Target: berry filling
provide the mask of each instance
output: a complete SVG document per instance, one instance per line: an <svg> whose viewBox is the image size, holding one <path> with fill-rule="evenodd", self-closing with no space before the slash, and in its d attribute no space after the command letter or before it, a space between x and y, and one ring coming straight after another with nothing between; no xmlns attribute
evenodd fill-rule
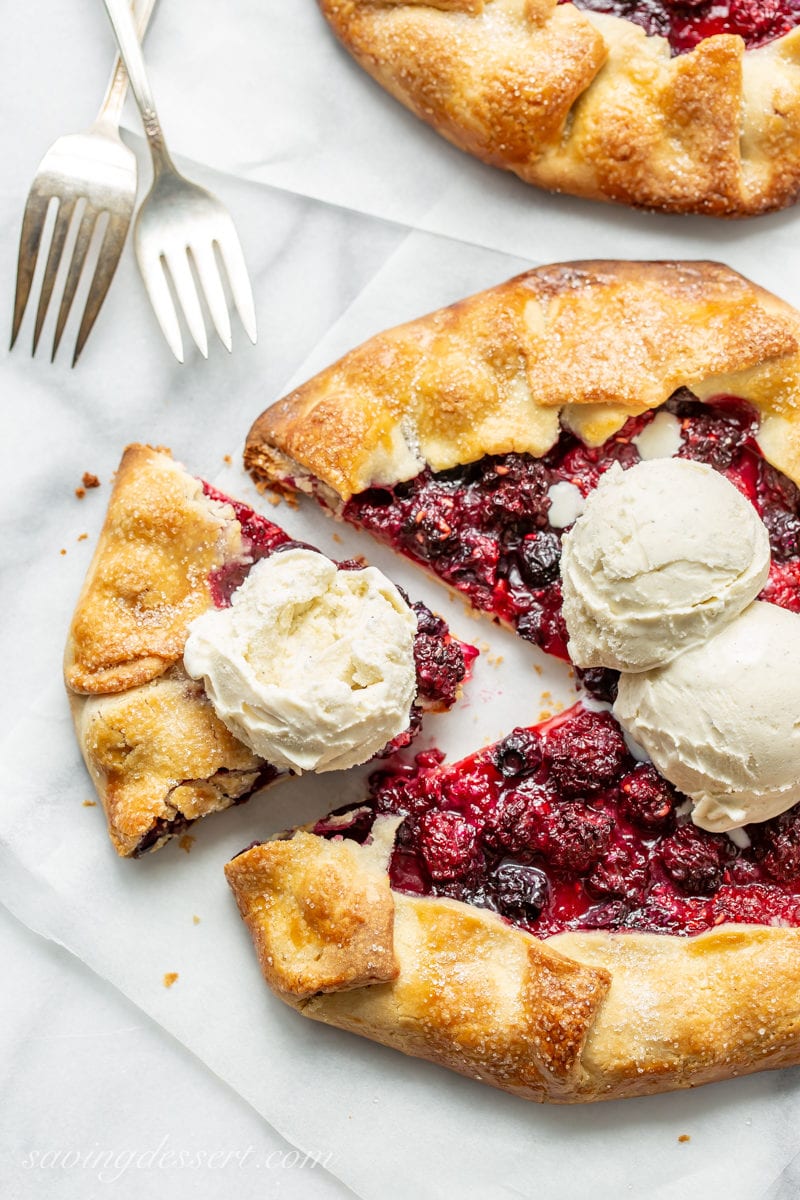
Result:
<svg viewBox="0 0 800 1200"><path fill-rule="evenodd" d="M601 446L590 449L565 430L549 453L541 459L517 453L486 457L463 467L435 474L428 468L412 480L390 487L374 487L352 498L344 508L343 518L367 529L462 592L475 608L491 613L548 653L567 660L567 635L562 616L559 565L563 529L551 523L552 488L567 484L585 497L615 461L627 469L642 460L635 441L658 415L652 410L631 419ZM753 503L769 529L773 558L770 577L760 598L800 612L800 489L763 459L755 439L758 426L758 412L743 400L725 396L703 404L686 389L679 390L660 411L672 413L681 438L678 456L706 463L722 473ZM593 670L580 673L586 688L600 699L613 700L616 687L615 672Z"/></svg>
<svg viewBox="0 0 800 1200"><path fill-rule="evenodd" d="M693 935L726 922L800 925L800 806L772 820L746 828L735 844L727 835L710 834L692 825L687 801L649 765L634 760L612 715L577 705L566 713L534 728L518 728L499 743L455 764L445 765L440 751L418 753L412 765L396 762L370 776L369 801L339 810L315 824L314 832L327 838L343 837L366 842L377 814L401 816L389 870L392 888L404 893L450 897L492 910L515 925L544 938L567 930L600 929Z"/></svg>
<svg viewBox="0 0 800 1200"><path fill-rule="evenodd" d="M667 37L674 54L682 54L695 48L703 39L719 34L736 34L743 38L748 49L756 48L785 34L800 23L800 0L570 0L579 8L587 11L611 14L639 24L649 34Z"/></svg>

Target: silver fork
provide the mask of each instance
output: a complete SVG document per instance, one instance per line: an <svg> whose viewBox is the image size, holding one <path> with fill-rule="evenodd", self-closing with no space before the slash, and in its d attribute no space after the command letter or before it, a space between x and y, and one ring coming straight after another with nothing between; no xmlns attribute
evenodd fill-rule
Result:
<svg viewBox="0 0 800 1200"><path fill-rule="evenodd" d="M86 132L60 137L50 148L40 164L27 198L20 240L11 342L13 349L26 311L50 202L57 200L57 211L36 314L32 353L36 353L72 221L78 207L82 210L56 322L51 361L55 358L79 283L96 224L104 212L109 216L82 316L72 362L74 367L95 322L119 262L135 204L137 185L137 165L135 155L119 137L119 126L128 84L126 69L118 57L102 104L94 123ZM134 35L138 39L144 36L156 0L139 0Z"/></svg>
<svg viewBox="0 0 800 1200"><path fill-rule="evenodd" d="M233 300L247 335L254 344L257 336L252 291L240 242L229 213L213 195L185 178L177 170L167 150L127 0L104 0L141 114L153 162L153 184L138 213L134 229L134 241L140 270L153 308L167 342L178 361L183 363L183 345L177 313L170 292L169 279L182 309L190 333L204 358L208 352L206 329L195 279L195 273L216 331L226 348L231 351L231 327L223 283L215 253L217 249L225 268Z"/></svg>

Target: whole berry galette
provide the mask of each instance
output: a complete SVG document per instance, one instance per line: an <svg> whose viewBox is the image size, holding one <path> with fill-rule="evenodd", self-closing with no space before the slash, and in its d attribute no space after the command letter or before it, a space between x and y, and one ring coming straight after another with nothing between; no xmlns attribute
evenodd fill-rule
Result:
<svg viewBox="0 0 800 1200"><path fill-rule="evenodd" d="M225 870L272 991L304 1014L428 1058L529 1099L568 1102L646 1094L800 1061L800 314L731 271L714 264L589 262L542 268L367 342L262 414L247 437L246 464L259 480L312 493L329 512L371 531L544 651L575 663L585 696L573 709L450 765L437 750L396 757L372 774L363 802L336 809L313 826L249 847Z"/></svg>
<svg viewBox="0 0 800 1200"><path fill-rule="evenodd" d="M112 843L121 856L135 856L160 847L200 817L246 801L257 790L295 773L342 769L408 745L419 731L423 710L445 710L453 705L477 651L451 637L446 623L420 603L413 605L383 574L357 560L336 563L309 546L295 542L278 525L189 474L165 449L131 444L123 455L101 535L70 628L65 657L65 678L80 748L103 804Z"/></svg>
<svg viewBox="0 0 800 1200"><path fill-rule="evenodd" d="M342 42L361 65L394 96L455 145L536 185L581 196L673 211L739 216L765 212L794 202L800 188L800 2L790 0L486 0L319 0L323 13Z"/></svg>

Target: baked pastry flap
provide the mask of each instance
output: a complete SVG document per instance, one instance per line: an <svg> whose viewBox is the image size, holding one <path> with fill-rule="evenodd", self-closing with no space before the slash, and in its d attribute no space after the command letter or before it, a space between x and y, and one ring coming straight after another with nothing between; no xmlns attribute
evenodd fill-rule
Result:
<svg viewBox="0 0 800 1200"><path fill-rule="evenodd" d="M751 5L753 20L744 19L746 4L735 5L740 20L708 19L707 4L659 5L586 2L576 5L549 0L441 0L428 4L391 0L319 0L322 11L340 40L364 69L404 105L458 147L535 185L580 196L675 212L745 217L792 204L800 187L800 41L796 11L764 20L760 5ZM676 8L684 25L701 24L711 36L692 37L690 29L677 30Z"/></svg>

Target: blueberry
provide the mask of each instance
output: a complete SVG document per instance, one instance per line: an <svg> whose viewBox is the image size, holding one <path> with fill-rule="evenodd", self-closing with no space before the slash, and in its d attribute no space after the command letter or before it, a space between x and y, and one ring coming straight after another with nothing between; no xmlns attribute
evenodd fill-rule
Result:
<svg viewBox="0 0 800 1200"><path fill-rule="evenodd" d="M511 860L504 860L497 867L490 881L491 890L498 909L503 915L531 920L537 919L548 900L549 886L546 874L537 867Z"/></svg>
<svg viewBox="0 0 800 1200"><path fill-rule="evenodd" d="M557 580L560 572L561 540L555 533L544 531L527 535L522 541L519 548L520 570L524 580L531 588L543 588Z"/></svg>

